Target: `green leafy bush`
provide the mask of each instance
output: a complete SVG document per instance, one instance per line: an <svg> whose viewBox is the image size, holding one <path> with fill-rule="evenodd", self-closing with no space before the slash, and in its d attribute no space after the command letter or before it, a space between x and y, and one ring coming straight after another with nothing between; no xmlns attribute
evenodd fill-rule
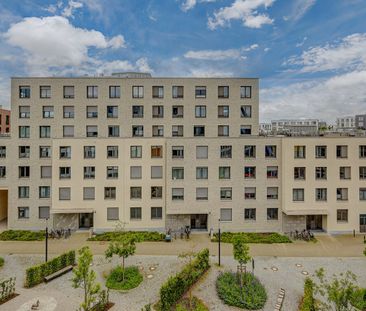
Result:
<svg viewBox="0 0 366 311"><path fill-rule="evenodd" d="M230 232L222 232L221 235L221 242L226 243L232 243L235 239L239 238L245 243L263 243L267 244L280 243L293 243L287 236L282 235L278 233L263 233L241 232L236 233ZM218 242L218 233L215 233L212 242Z"/></svg>
<svg viewBox="0 0 366 311"><path fill-rule="evenodd" d="M180 300L183 295L207 270L210 266L209 261L209 249L205 249L199 252L193 261L185 266L182 271L171 277L163 284L160 290L160 300L159 309L163 311L168 311Z"/></svg>
<svg viewBox="0 0 366 311"><path fill-rule="evenodd" d="M4 262L4 258L0 257L0 267L3 267L5 260Z"/></svg>
<svg viewBox="0 0 366 311"><path fill-rule="evenodd" d="M0 282L0 303L1 303L12 297L15 293L15 282L16 278L10 278Z"/></svg>
<svg viewBox="0 0 366 311"><path fill-rule="evenodd" d="M250 273L244 273L243 278L243 288L241 289L235 273L230 272L226 272L220 274L217 279L216 283L216 287L218 295L223 302L228 305L250 310L258 310L263 308L265 304L267 299L267 295L265 289L258 279Z"/></svg>
<svg viewBox="0 0 366 311"><path fill-rule="evenodd" d="M137 267L133 266L132 266L125 268L124 273L124 279L123 276L123 267L119 266L112 270L112 271L107 278L106 285L107 288L119 290L127 290L132 289L136 287L142 282L143 278L142 274L140 272Z"/></svg>
<svg viewBox="0 0 366 311"><path fill-rule="evenodd" d="M135 242L154 241L163 241L165 238L165 234L157 232L139 231L133 232L135 231L123 231L119 232L107 232L100 234L98 234L94 237L87 239L90 241L119 241L128 239L129 240L133 239Z"/></svg>
<svg viewBox="0 0 366 311"><path fill-rule="evenodd" d="M45 239L45 232L43 231L39 231L19 230L8 230L1 233L0 234L0 240L5 241L41 241Z"/></svg>
<svg viewBox="0 0 366 311"><path fill-rule="evenodd" d="M308 277L305 279L304 288L304 294L301 305L300 306L299 311L315 311L315 307L314 290L314 285L313 281L309 278Z"/></svg>
<svg viewBox="0 0 366 311"><path fill-rule="evenodd" d="M54 273L62 269L67 266L75 264L75 251L73 250L54 258L48 262L35 266L28 268L26 271L25 287L32 287L43 282L45 277Z"/></svg>
<svg viewBox="0 0 366 311"><path fill-rule="evenodd" d="M209 311L209 310L201 300L194 296L191 303L192 308L190 308L189 298L183 298L176 306L175 310L178 311Z"/></svg>
<svg viewBox="0 0 366 311"><path fill-rule="evenodd" d="M356 290L355 289L354 295L353 293L351 304L358 309L364 311L366 310L366 288L360 288Z"/></svg>

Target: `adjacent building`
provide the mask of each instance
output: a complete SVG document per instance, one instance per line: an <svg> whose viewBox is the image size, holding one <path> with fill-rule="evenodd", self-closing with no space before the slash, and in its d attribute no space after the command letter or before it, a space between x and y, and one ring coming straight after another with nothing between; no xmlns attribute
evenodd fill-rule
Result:
<svg viewBox="0 0 366 311"><path fill-rule="evenodd" d="M292 136L311 136L318 135L320 129L326 127L326 123L317 119L284 119L280 120L271 120L271 128L272 134L276 134Z"/></svg>
<svg viewBox="0 0 366 311"><path fill-rule="evenodd" d="M10 133L10 110L4 109L0 105L0 135L9 135Z"/></svg>
<svg viewBox="0 0 366 311"><path fill-rule="evenodd" d="M355 117L353 116L343 116L345 117L340 117L336 119L336 126L337 130L353 130L356 128L355 125Z"/></svg>

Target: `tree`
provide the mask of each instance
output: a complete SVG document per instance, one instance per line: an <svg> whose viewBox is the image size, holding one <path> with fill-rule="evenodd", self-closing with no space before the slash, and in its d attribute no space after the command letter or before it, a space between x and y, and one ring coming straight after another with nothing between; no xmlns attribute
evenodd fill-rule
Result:
<svg viewBox="0 0 366 311"><path fill-rule="evenodd" d="M249 248L244 242L242 239L238 237L234 239L233 244L233 249L234 259L239 262L238 272L240 281L240 285L242 288L243 275L243 271L246 272L246 264L251 260L251 256L249 254Z"/></svg>
<svg viewBox="0 0 366 311"><path fill-rule="evenodd" d="M122 281L124 281L125 277L125 259L129 257L130 256L134 255L136 248L134 239L124 239L120 241L111 242L108 247L108 248L105 252L106 259L107 258L112 258L114 254L118 256L123 259L122 260Z"/></svg>
<svg viewBox="0 0 366 311"><path fill-rule="evenodd" d="M100 291L100 284L95 283L96 275L94 271L89 268L93 260L93 256L91 252L89 247L83 247L78 251L79 255L77 267L73 269L74 276L72 280L72 286L75 288L80 288L84 289L84 301L81 305L80 310L89 311L92 307L97 298L97 295Z"/></svg>

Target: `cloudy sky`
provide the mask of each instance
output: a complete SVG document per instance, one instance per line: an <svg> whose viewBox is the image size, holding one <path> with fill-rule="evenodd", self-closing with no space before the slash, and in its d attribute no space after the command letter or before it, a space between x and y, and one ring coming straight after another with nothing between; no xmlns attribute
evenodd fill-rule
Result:
<svg viewBox="0 0 366 311"><path fill-rule="evenodd" d="M66 0L60 1L34 0L0 0L0 103L9 108L10 103L9 88L11 76L70 76L108 74L118 71L149 71L155 76L193 76L198 77L221 76L259 77L261 86L260 99L260 119L265 122L271 119L311 117L333 122L337 116L366 113L366 0L110 0Z"/></svg>

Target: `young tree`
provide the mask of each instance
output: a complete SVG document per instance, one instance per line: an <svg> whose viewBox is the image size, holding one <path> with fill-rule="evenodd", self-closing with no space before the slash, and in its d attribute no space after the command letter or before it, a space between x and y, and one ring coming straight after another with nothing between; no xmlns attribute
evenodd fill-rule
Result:
<svg viewBox="0 0 366 311"><path fill-rule="evenodd" d="M233 242L233 248L234 258L239 264L238 271L239 269L240 286L242 287L243 277L243 271L246 272L246 264L251 260L251 256L249 254L249 248L244 242L241 238L235 238Z"/></svg>
<svg viewBox="0 0 366 311"><path fill-rule="evenodd" d="M134 254L136 249L135 243L135 239L125 239L121 241L119 241L111 242L108 247L108 248L105 252L106 259L107 258L112 258L114 254L115 255L119 256L122 260L122 281L124 281L125 277L125 259Z"/></svg>
<svg viewBox="0 0 366 311"><path fill-rule="evenodd" d="M81 305L80 310L89 311L92 307L97 298L97 294L99 293L100 289L100 284L95 283L96 275L94 271L90 269L90 264L92 263L93 257L89 247L84 247L78 251L79 255L77 267L73 269L73 273L72 286L75 288L80 288L84 289L84 301Z"/></svg>

